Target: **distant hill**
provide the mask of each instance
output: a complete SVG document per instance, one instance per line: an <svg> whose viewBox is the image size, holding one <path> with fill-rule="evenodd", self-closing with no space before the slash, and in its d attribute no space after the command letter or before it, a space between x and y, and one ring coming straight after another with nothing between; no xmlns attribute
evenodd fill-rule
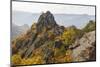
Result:
<svg viewBox="0 0 100 67"><path fill-rule="evenodd" d="M80 14L54 14L55 19L59 25L64 25L66 27L67 26L74 25L78 27L79 28L83 28L89 20L95 20L95 16L94 15ZM13 11L12 15L14 15L12 17L14 18L12 19L14 23L16 20L16 23L21 24L25 24L25 23L29 25L30 26L31 26L31 22L37 22L39 17L41 14L42 13L38 14L40 13L33 13L18 11Z"/></svg>
<svg viewBox="0 0 100 67"><path fill-rule="evenodd" d="M26 24L25 24L21 26L15 25L17 24L12 23L12 30L11 35L12 33L12 39L13 39L22 34L26 32L29 28L30 27Z"/></svg>

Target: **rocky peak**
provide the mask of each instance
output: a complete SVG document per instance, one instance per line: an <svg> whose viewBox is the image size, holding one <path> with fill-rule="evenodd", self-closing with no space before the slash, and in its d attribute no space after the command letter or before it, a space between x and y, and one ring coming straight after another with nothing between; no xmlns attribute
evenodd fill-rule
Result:
<svg viewBox="0 0 100 67"><path fill-rule="evenodd" d="M43 29L44 28L48 29L49 28L53 28L57 26L56 22L53 15L50 11L45 12L47 13L42 13L39 18L37 24L37 31L41 32Z"/></svg>

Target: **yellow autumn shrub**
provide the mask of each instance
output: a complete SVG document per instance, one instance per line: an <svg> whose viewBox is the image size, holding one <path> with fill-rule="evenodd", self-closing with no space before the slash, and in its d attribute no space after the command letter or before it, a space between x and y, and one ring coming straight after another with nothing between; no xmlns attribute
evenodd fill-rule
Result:
<svg viewBox="0 0 100 67"><path fill-rule="evenodd" d="M20 55L18 54L16 54L11 57L12 64L19 65L21 63L21 59L22 60Z"/></svg>
<svg viewBox="0 0 100 67"><path fill-rule="evenodd" d="M23 59L22 59L21 63L22 65L31 64L43 64L42 56L38 55L32 57L31 58Z"/></svg>
<svg viewBox="0 0 100 67"><path fill-rule="evenodd" d="M68 62L72 62L73 58L72 60L72 54L71 56L72 52L72 49L71 51L70 49L66 51L65 61Z"/></svg>

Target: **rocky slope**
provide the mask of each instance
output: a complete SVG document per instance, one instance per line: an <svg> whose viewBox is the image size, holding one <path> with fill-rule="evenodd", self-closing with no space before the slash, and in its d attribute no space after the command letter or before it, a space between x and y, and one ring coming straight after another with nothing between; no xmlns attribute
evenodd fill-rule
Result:
<svg viewBox="0 0 100 67"><path fill-rule="evenodd" d="M22 57L26 57L26 58L30 56L32 54L32 50L33 51L37 48L38 48L43 45L46 44L44 43L48 41L48 40L52 40L53 38L52 37L55 37L61 34L62 33L64 28L57 25L55 20L52 14L48 11L45 13L41 14L40 18L39 19L37 24L33 24L30 30L28 30L28 32L26 34L19 38L15 41L13 41L13 43L16 48L16 50L14 47L13 52L13 54L17 52L17 53L20 52ZM51 39L50 38L51 36Z"/></svg>
<svg viewBox="0 0 100 67"><path fill-rule="evenodd" d="M95 60L95 47L96 43L95 36L95 28L92 29L94 30L84 32L84 30L77 29L75 26L71 26L66 28L64 26L60 26L57 24L53 15L50 11L45 12L47 13L42 13L39 18L37 23L34 23L31 27L27 32L28 33L24 34L12 41L12 63L15 64L22 64L20 65L29 64L40 64L57 63L69 62L82 61ZM90 30L91 26L87 29ZM16 58L17 56L17 60L15 60ZM93 27L95 27L94 25Z"/></svg>
<svg viewBox="0 0 100 67"><path fill-rule="evenodd" d="M96 52L95 54L96 46L96 44L95 31L93 31L85 34L84 34L82 38L76 40L74 44L73 43L73 47L72 45L71 48L74 47L74 49L71 51L73 51L72 55L73 57L73 61L89 61L93 60L91 61L96 60L96 55L95 57ZM75 47L75 46L76 46L77 47Z"/></svg>

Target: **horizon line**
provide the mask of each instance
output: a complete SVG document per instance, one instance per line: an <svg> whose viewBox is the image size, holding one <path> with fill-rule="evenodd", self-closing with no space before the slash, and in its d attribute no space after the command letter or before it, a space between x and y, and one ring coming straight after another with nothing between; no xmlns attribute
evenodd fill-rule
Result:
<svg viewBox="0 0 100 67"><path fill-rule="evenodd" d="M52 14L68 14L72 15L70 14L79 15L87 15L96 16L94 15L84 13L83 14L75 13L54 13L50 11ZM25 11L13 10L11 11L14 12L23 12L36 14L41 14L42 12L47 13L45 11L37 12L33 12Z"/></svg>

